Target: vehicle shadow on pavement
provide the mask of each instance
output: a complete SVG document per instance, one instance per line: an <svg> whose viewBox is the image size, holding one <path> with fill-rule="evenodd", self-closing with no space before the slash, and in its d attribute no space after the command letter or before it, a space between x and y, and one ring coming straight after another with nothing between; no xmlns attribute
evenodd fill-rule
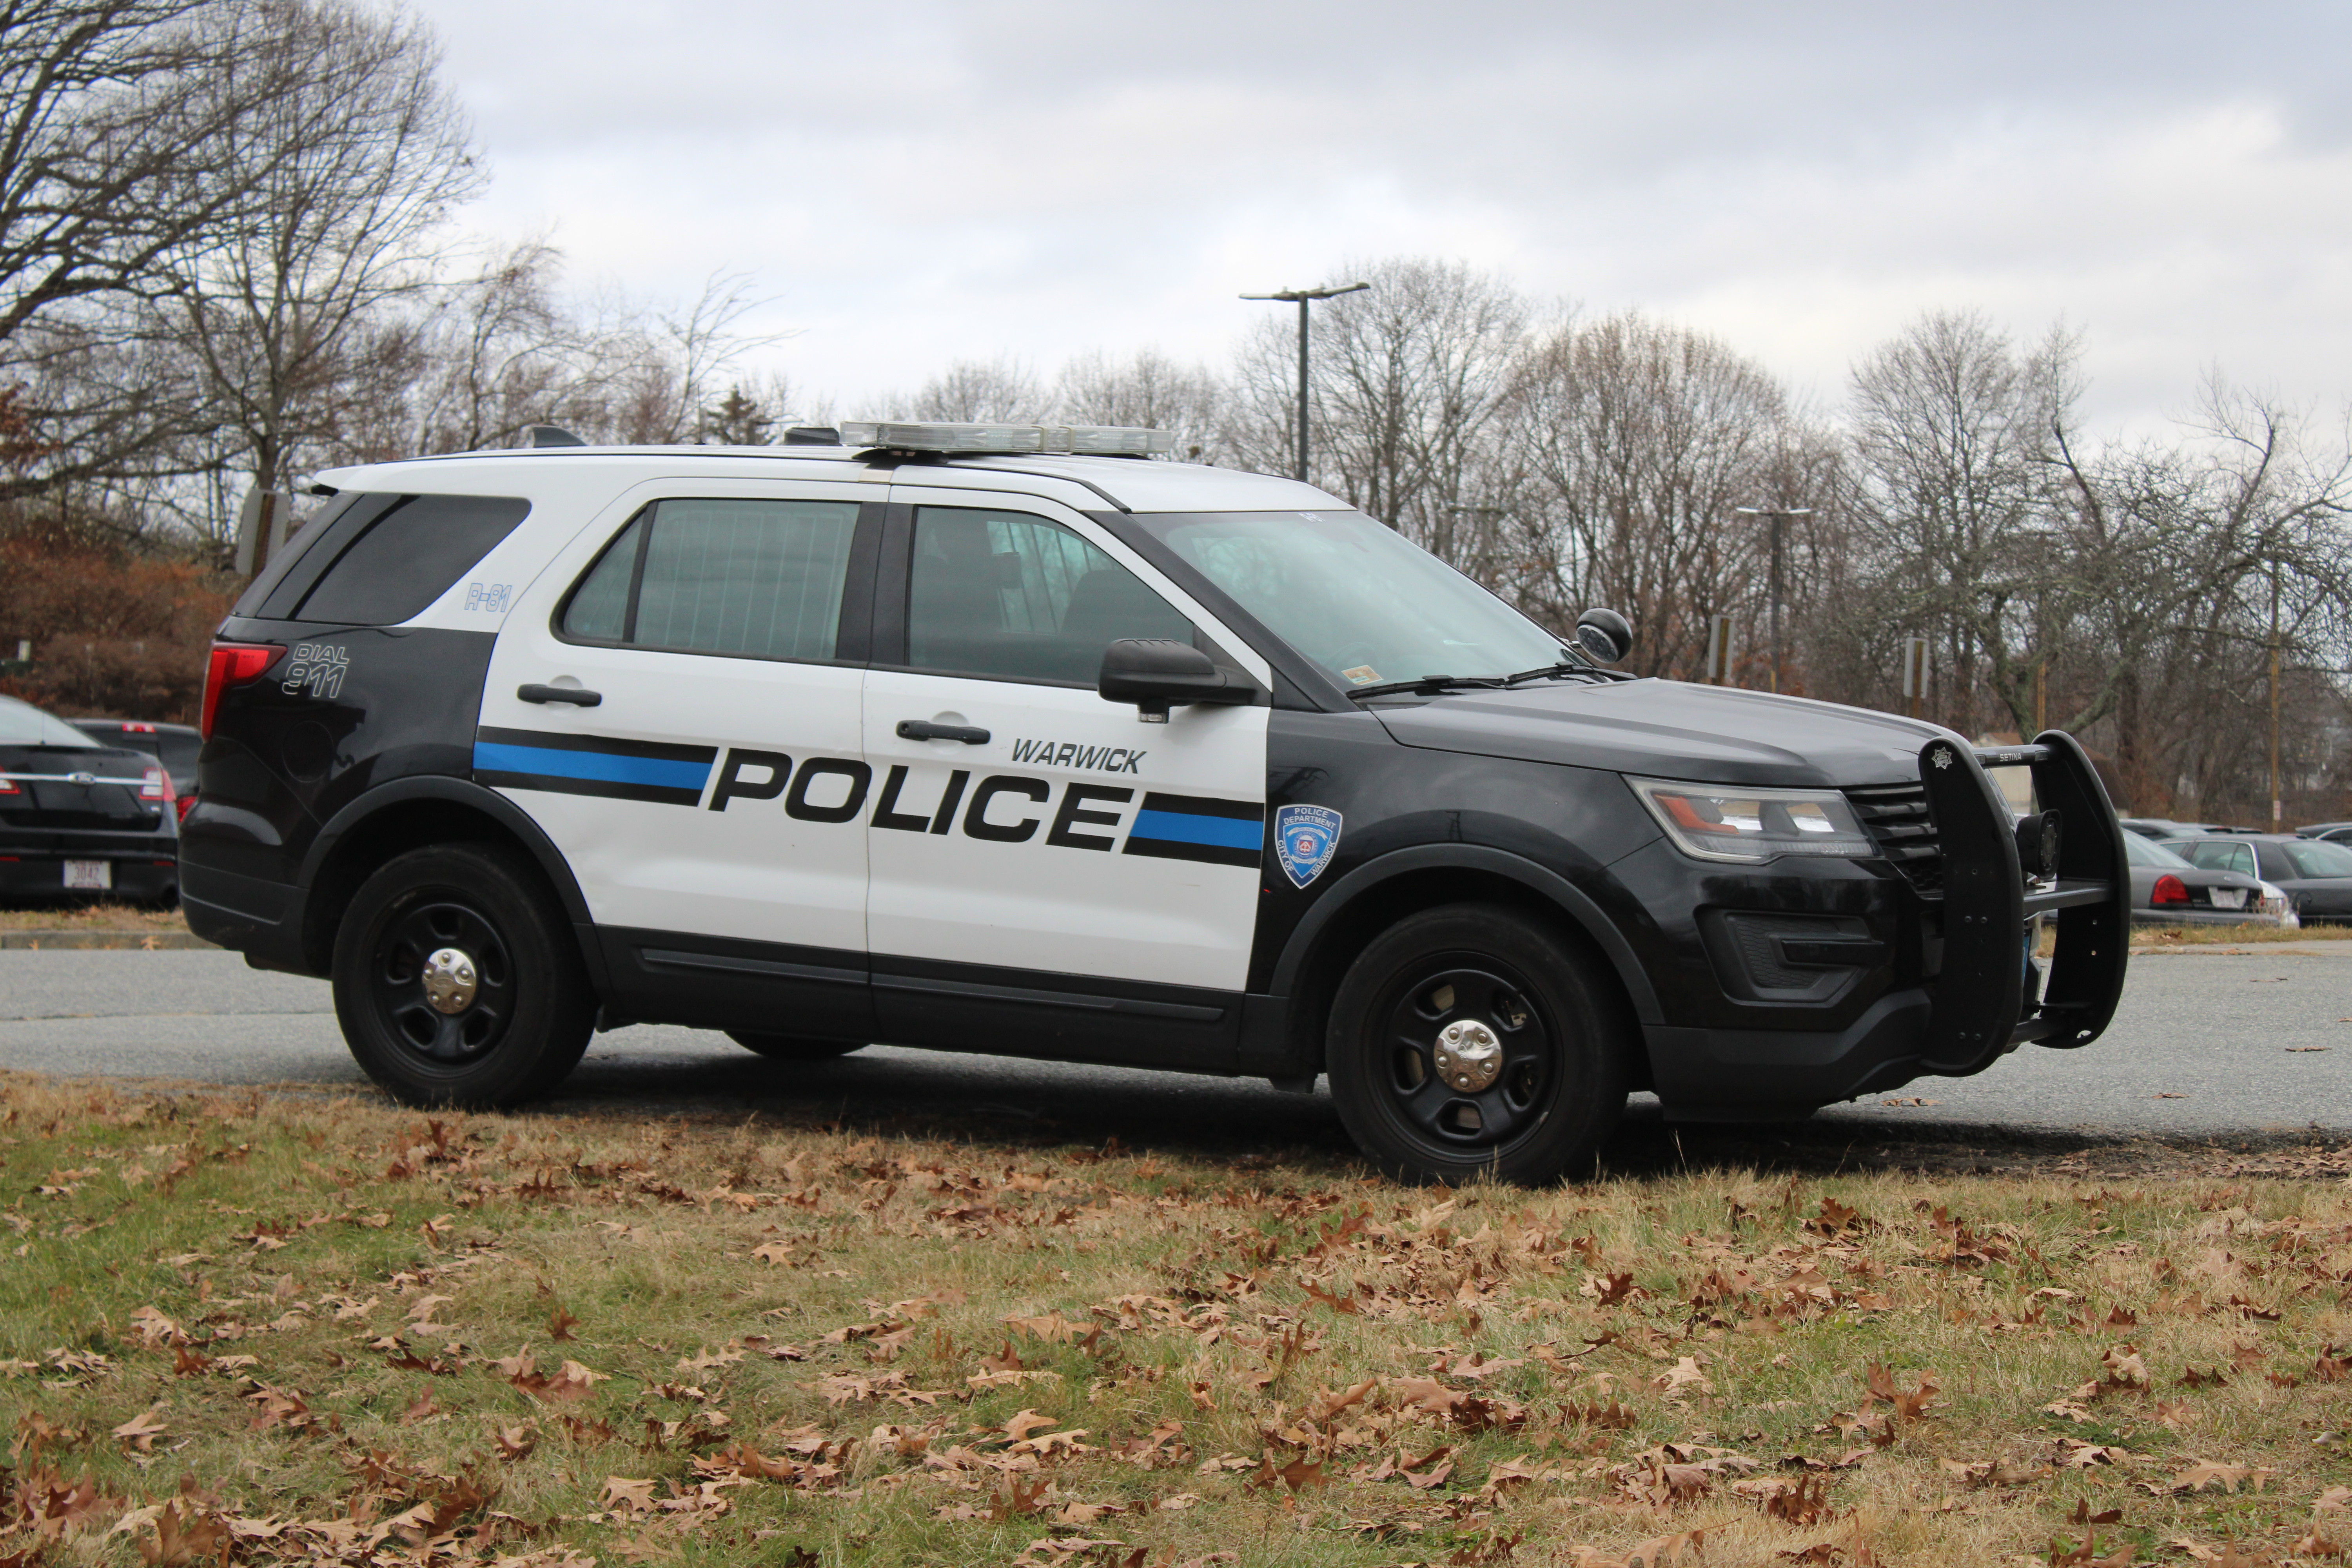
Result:
<svg viewBox="0 0 2352 1568"><path fill-rule="evenodd" d="M756 1120L896 1137L954 1140L1024 1149L1117 1144L1231 1163L1241 1170L1300 1167L1324 1180L1370 1173L1325 1090L1311 1096L1277 1093L1261 1081L893 1050L812 1064L781 1064L749 1056L661 1063L620 1054L590 1059L541 1110L552 1113L675 1116L689 1121ZM1751 1125L1668 1124L1653 1099L1637 1097L1594 1171L1571 1173L1571 1179L1645 1178L1710 1171L1818 1176L1847 1172L2073 1176L2092 1180L2164 1176L2342 1176L2352 1173L2352 1146L2305 1132L2168 1140L1951 1121L1884 1122L1826 1110L1804 1121Z"/></svg>

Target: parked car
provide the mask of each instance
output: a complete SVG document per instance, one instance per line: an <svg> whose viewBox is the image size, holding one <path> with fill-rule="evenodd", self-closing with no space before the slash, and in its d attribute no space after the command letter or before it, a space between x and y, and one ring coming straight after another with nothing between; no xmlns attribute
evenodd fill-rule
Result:
<svg viewBox="0 0 2352 1568"><path fill-rule="evenodd" d="M2132 884L2132 920L2138 924L2280 924L2280 912L2263 910L2263 891L2258 879L2231 870L2202 868L2156 842L2137 834L2126 834L2124 845Z"/></svg>
<svg viewBox="0 0 2352 1568"><path fill-rule="evenodd" d="M76 718L69 722L102 745L133 748L155 757L168 773L176 793L177 816L184 821L197 797L196 763L203 742L200 731L193 726L104 718Z"/></svg>
<svg viewBox="0 0 2352 1568"><path fill-rule="evenodd" d="M178 897L177 819L171 777L156 757L138 748L105 745L62 720L13 698L0 697L0 898L36 899L97 894L168 904Z"/></svg>
<svg viewBox="0 0 2352 1568"><path fill-rule="evenodd" d="M2220 825L2179 822L2168 819L2127 817L2119 819L2120 826L2128 833L2158 842L2229 830Z"/></svg>
<svg viewBox="0 0 2352 1568"><path fill-rule="evenodd" d="M2352 921L2352 846L2286 835L2235 835L2168 841L2164 845L2200 868L2237 871L2277 885L2289 897L2303 923Z"/></svg>
<svg viewBox="0 0 2352 1568"><path fill-rule="evenodd" d="M2325 822L2303 826L2294 830L2296 837L2336 842L2352 842L2352 822Z"/></svg>

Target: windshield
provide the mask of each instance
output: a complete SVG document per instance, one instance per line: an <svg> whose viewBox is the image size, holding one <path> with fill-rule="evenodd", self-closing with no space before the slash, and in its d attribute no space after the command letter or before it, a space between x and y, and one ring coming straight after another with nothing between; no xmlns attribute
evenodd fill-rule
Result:
<svg viewBox="0 0 2352 1568"><path fill-rule="evenodd" d="M1349 687L1437 676L1494 677L1548 667L1566 659L1560 640L1479 585L1368 516L1355 511L1146 514L1134 519L1294 648Z"/></svg>
<svg viewBox="0 0 2352 1568"><path fill-rule="evenodd" d="M89 735L32 706L12 698L0 697L0 744L55 746L98 750L98 744Z"/></svg>
<svg viewBox="0 0 2352 1568"><path fill-rule="evenodd" d="M2133 865L2173 870L2196 868L2191 862L2178 854L2136 833L2126 831L2124 836L2126 859Z"/></svg>
<svg viewBox="0 0 2352 1568"><path fill-rule="evenodd" d="M2281 847L2300 878L2352 878L2352 850L2333 841L2288 842Z"/></svg>

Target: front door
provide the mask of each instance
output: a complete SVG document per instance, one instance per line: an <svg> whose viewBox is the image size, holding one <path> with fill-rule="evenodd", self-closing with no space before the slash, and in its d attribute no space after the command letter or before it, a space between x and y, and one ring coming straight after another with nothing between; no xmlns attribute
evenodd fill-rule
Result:
<svg viewBox="0 0 2352 1568"><path fill-rule="evenodd" d="M530 587L508 618L491 664L474 752L475 778L508 795L545 830L568 860L598 928L624 1012L781 1032L862 1035L871 1021L865 984L866 816L871 782L861 742L862 645L871 578L853 563L871 552L882 509L860 506L872 487L680 479L641 488L614 504Z"/></svg>
<svg viewBox="0 0 2352 1568"><path fill-rule="evenodd" d="M917 490L893 489L895 525L877 593L876 663L865 690L865 752L874 769L867 923L885 1037L1047 1054L1213 1065L1229 1055L1250 952L1264 847L1266 707L1181 706L1164 725L1140 722L1135 707L1103 701L1094 687L1105 647L1122 637L1174 637L1200 642L1265 686L1267 671L1192 602L1090 521L1038 500Z"/></svg>

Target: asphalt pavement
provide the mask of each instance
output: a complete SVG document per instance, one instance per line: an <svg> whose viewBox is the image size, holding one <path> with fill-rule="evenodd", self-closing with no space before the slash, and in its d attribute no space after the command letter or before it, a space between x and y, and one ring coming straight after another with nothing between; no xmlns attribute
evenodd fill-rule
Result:
<svg viewBox="0 0 2352 1568"><path fill-rule="evenodd" d="M1902 1089L1819 1112L1807 1138L2054 1134L2203 1139L2352 1131L2352 942L2320 942L2306 948L2192 949L2136 957L2118 1018L2102 1040L2076 1052L2026 1047L1970 1079L1924 1079ZM1257 1081L874 1047L823 1065L769 1063L713 1032L644 1025L601 1035L552 1106L761 1112L915 1124L932 1132L1094 1139L1115 1133L1131 1146L1180 1142L1217 1149L1267 1144L1347 1149L1328 1094L1284 1095ZM236 955L215 952L0 951L0 1068L69 1076L350 1089L373 1093L341 1041L326 983L249 970ZM1656 1126L1655 1104L1640 1096L1629 1121Z"/></svg>

